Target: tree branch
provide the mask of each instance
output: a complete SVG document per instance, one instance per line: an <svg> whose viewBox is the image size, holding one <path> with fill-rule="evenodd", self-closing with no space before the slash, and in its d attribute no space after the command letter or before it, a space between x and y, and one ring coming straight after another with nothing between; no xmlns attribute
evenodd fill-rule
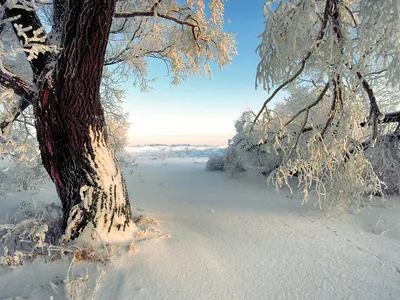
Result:
<svg viewBox="0 0 400 300"><path fill-rule="evenodd" d="M15 119L19 117L22 112L34 102L36 97L36 93L34 87L32 86L21 78L10 73L5 73L0 70L0 86L8 89L12 89L17 96L21 97L16 106L11 113L11 119L0 122L0 133L4 134L5 130Z"/></svg>
<svg viewBox="0 0 400 300"><path fill-rule="evenodd" d="M385 115L381 120L378 120L378 124L396 123L396 122L400 124L400 111L390 113L386 114ZM303 128L300 132L302 134L306 133L315 129L315 127L311 126ZM258 147L265 144L269 142L268 140L263 140L261 144L254 145L247 150L249 151L253 150L256 147ZM369 122L363 122L359 124L362 127L370 126L372 124ZM301 112L302 112L306 111L308 107L296 114L296 116L299 116ZM279 139L283 139L287 137L286 134ZM291 120L286 123L287 124L288 124L293 121ZM395 134L397 129L392 132L395 132ZM294 134L298 134L295 131ZM322 94L321 92L320 97L322 97L321 94Z"/></svg>
<svg viewBox="0 0 400 300"><path fill-rule="evenodd" d="M123 61L124 60L120 57L124 54L131 49L131 45L133 44L134 39L141 36L141 33L139 32L143 23L143 21L141 21L136 29L133 34L130 40L124 49L119 53L111 58L110 58L105 61L105 65L110 65L118 63Z"/></svg>
<svg viewBox="0 0 400 300"><path fill-rule="evenodd" d="M127 22L127 18L125 18L124 22L120 28L119 29L110 31L110 33L114 34L121 33L125 28L125 26ZM154 15L155 10L163 0L157 0L152 6L150 10L150 13L151 11ZM60 1L64 1L66 0L62 0Z"/></svg>
<svg viewBox="0 0 400 300"><path fill-rule="evenodd" d="M250 132L253 131L256 122L267 105L276 95L279 91L297 78L303 71L305 67L306 61L309 59L313 52L311 49L306 55L300 62L301 65L299 70L290 78L277 87L272 94L264 103L254 120ZM316 42L315 49L318 48L325 34L325 30L327 26L328 22L329 15L332 4L332 0L326 0L323 20L322 18L320 28L316 38Z"/></svg>
<svg viewBox="0 0 400 300"><path fill-rule="evenodd" d="M275 97L278 92L286 86L297 78L303 71L305 67L306 62L309 58L311 56L312 52L311 51L307 53L307 54L302 60L300 64L301 64L300 68L294 75L284 82L274 90L270 97L267 98L263 104L261 108L257 114L253 122L253 124L250 130L250 132L252 131L255 125L261 114L266 107L269 102Z"/></svg>
<svg viewBox="0 0 400 300"><path fill-rule="evenodd" d="M297 146L300 139L300 137L308 121L310 108L306 108L306 112L304 118L302 126L296 138L295 142L290 150L290 151L286 158L286 162L288 162L294 151ZM321 98L322 100L322 97Z"/></svg>
<svg viewBox="0 0 400 300"><path fill-rule="evenodd" d="M186 25L192 27L193 29L195 28L199 28L198 24L192 19L194 23L190 22L186 20L182 20L176 17L168 15L155 13L154 11L149 11L151 12L117 12L114 14L114 18L123 18L144 17L158 17L169 20L182 25Z"/></svg>
<svg viewBox="0 0 400 300"><path fill-rule="evenodd" d="M44 28L35 10L28 10L21 8L9 8L6 4L8 0L0 0L0 4L4 7L6 17L10 19L10 22L15 33L18 39L22 44L25 49L29 49L33 46L28 44L27 45L24 36L18 34L17 26L22 26L22 28L31 28L27 31L25 33L28 38L34 37L34 32L40 30ZM38 53L36 58L30 60L30 64L33 71L34 77L34 83L44 68L45 68L46 64L50 59L52 55L48 52L42 53ZM35 42L38 44L47 45L49 46L50 44L47 37L44 42ZM39 37L45 37L47 33L43 32Z"/></svg>
<svg viewBox="0 0 400 300"><path fill-rule="evenodd" d="M31 104L33 103L36 96L35 88L31 85L18 76L11 74L13 73L8 73L8 74L0 70L0 85L8 89L12 89L14 92L16 94L22 98L27 102Z"/></svg>
<svg viewBox="0 0 400 300"><path fill-rule="evenodd" d="M26 108L30 106L30 103L25 100L26 99L21 98L18 102L16 106L11 113L12 117L8 120L7 120L0 122L0 134L3 135L7 127L13 123L21 114Z"/></svg>
<svg viewBox="0 0 400 300"><path fill-rule="evenodd" d="M302 113L305 111L309 111L312 107L316 106L323 98L327 91L329 87L329 81L325 86L324 88L316 100L317 101L315 101L306 107L301 110L288 121L286 122L284 126L286 127L287 126ZM304 130L304 127L303 128Z"/></svg>
<svg viewBox="0 0 400 300"><path fill-rule="evenodd" d="M53 0L53 25L52 30L58 40L61 36L61 34L66 21L68 10L68 1L62 0Z"/></svg>
<svg viewBox="0 0 400 300"><path fill-rule="evenodd" d="M372 137L374 141L377 138L378 134L378 130L377 126L379 121L380 116L382 115L380 111L373 91L369 84L365 79L360 72L356 72L357 77L361 80L363 88L366 92L368 96L370 103L370 114L368 118L372 120L373 130L373 135Z"/></svg>
<svg viewBox="0 0 400 300"><path fill-rule="evenodd" d="M375 75L379 75L387 71L387 69L382 69L382 70L371 72L367 74L366 73L364 77Z"/></svg>
<svg viewBox="0 0 400 300"><path fill-rule="evenodd" d="M397 112L392 112L384 115L384 117L380 120L378 120L378 124L394 123L396 122L400 123L400 111L395 111ZM371 125L372 124L368 121L360 123L360 126L363 127Z"/></svg>
<svg viewBox="0 0 400 300"><path fill-rule="evenodd" d="M337 110L338 103L340 103L341 107L342 108L343 108L343 104L342 91L340 85L340 75L336 73L336 76L332 81L334 89L333 90L333 97L331 106L327 120L327 121L321 133L321 138L323 137L330 126L333 120Z"/></svg>
<svg viewBox="0 0 400 300"><path fill-rule="evenodd" d="M123 32L124 28L125 30L125 25L126 25L128 20L126 18L123 23L120 27L120 28L113 30L110 31L110 34L117 34Z"/></svg>
<svg viewBox="0 0 400 300"><path fill-rule="evenodd" d="M351 17L354 24L354 27L357 27L358 25L353 13L352 12L345 4L344 6L346 10L349 14Z"/></svg>
<svg viewBox="0 0 400 300"><path fill-rule="evenodd" d="M153 12L154 12L157 7L163 0L158 0L152 5L154 6L152 6L150 11Z"/></svg>

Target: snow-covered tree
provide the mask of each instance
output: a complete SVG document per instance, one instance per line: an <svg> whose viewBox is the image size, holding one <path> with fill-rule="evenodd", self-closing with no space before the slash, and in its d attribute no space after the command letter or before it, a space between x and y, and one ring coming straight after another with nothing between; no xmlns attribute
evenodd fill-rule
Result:
<svg viewBox="0 0 400 300"><path fill-rule="evenodd" d="M29 120L36 133L43 165L54 182L63 207L65 235L66 240L74 239L94 228L105 241L116 231L120 235L134 227L131 218L131 208L124 180L111 148L104 111L113 114L116 94L109 82L127 79L132 75L143 90L147 88L147 58L163 59L171 72L175 84L191 74L201 74L210 75L210 61L222 66L228 64L235 51L233 36L223 32L223 2L219 0L189 0L185 1L169 0L61 0L45 1L23 0L0 0L0 29L1 33L0 56L1 151L22 152L28 143L19 144L13 136L13 124L24 118L24 111L33 106L33 120ZM100 97L101 91L105 97L102 108Z"/></svg>
<svg viewBox="0 0 400 300"><path fill-rule="evenodd" d="M255 168L267 175L277 187L288 183L288 179L294 175L298 176L301 191L306 200L311 189L319 196L321 206L326 199L344 204L361 199L366 190L371 194L399 191L400 179L399 156L400 134L399 127L400 49L400 0L320 0L312 1L294 0L289 1L270 1L265 4L265 29L261 36L262 41L257 50L260 57L255 84L265 89L270 95L257 114L245 113L236 125L238 133L228 149L233 155L225 168L229 170L230 165L245 169ZM271 109L271 103L281 90L286 90L289 95L284 102Z"/></svg>

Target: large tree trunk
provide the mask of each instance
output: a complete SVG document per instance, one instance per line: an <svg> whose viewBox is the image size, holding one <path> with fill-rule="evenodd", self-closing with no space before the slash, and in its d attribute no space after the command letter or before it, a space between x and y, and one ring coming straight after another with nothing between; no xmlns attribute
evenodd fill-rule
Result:
<svg viewBox="0 0 400 300"><path fill-rule="evenodd" d="M116 0L69 0L68 14L61 41L62 51L56 61L54 69L49 72L43 71L39 83L39 97L35 106L36 128L43 163L55 184L63 206L64 216L65 236L67 240L76 238L84 232L91 232L94 228L103 240L114 239L112 232L118 232L118 237L125 231L134 227L131 221L131 209L124 180L109 144L104 115L100 101L100 84L107 42Z"/></svg>

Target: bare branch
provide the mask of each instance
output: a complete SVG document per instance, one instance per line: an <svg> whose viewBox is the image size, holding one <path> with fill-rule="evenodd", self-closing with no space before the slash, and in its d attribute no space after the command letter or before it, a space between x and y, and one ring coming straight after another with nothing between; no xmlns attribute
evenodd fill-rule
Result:
<svg viewBox="0 0 400 300"><path fill-rule="evenodd" d="M397 122L400 123L400 111L395 111L397 112L393 112L385 114L383 118L380 121L379 118L377 124L382 124L393 123ZM371 125L372 124L368 121L366 122L364 122L360 123L360 126L363 127Z"/></svg>
<svg viewBox="0 0 400 300"><path fill-rule="evenodd" d="M347 12L348 12L352 19L354 24L354 27L357 27L358 25L353 13L352 12L345 4L344 6L345 8Z"/></svg>
<svg viewBox="0 0 400 300"><path fill-rule="evenodd" d="M120 27L121 28L119 28L115 30L110 31L110 34L116 34L120 33L125 29L125 25L126 25L128 20L126 18L123 23Z"/></svg>
<svg viewBox="0 0 400 300"><path fill-rule="evenodd" d="M139 56L139 55L134 56L134 58L147 57L159 59L167 60L164 54L171 46L166 46L164 49L147 51L142 53L143 54ZM121 52L121 53L115 56L111 59L107 60L104 65L107 66L116 64L120 63L124 61L124 58L121 57L123 53ZM123 52L124 52L130 49L126 49Z"/></svg>
<svg viewBox="0 0 400 300"><path fill-rule="evenodd" d="M150 11L153 12L154 12L157 7L162 1L163 0L158 0L152 5L154 6L152 6Z"/></svg>
<svg viewBox="0 0 400 300"><path fill-rule="evenodd" d="M383 69L378 71L368 73L367 75L366 73L364 77L375 75L379 75L387 71L387 69Z"/></svg>

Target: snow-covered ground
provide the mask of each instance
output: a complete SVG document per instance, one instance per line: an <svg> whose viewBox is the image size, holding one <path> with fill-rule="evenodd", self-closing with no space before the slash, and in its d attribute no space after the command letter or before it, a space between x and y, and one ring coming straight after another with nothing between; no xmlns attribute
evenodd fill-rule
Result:
<svg viewBox="0 0 400 300"><path fill-rule="evenodd" d="M301 196L291 195L285 187L277 195L273 187L266 185L264 177L251 173L240 178L231 178L225 173L204 171L208 155L222 153L222 148L182 146L129 147L131 157L122 164L135 215L147 215L160 221L159 233L137 243L137 250L132 253L124 252L111 258L106 265L82 262L74 264L68 274L75 278L82 276L79 299L308 299L400 299L400 197L392 197L369 208L341 213L333 210L329 212L318 211L312 204L301 205ZM58 299L63 297L63 283L66 278L69 263L66 259L45 263L41 258L20 267L0 270L0 299ZM9 193L0 200L0 217L5 223L19 203L33 197L38 201L50 202L58 201L52 183L48 182L33 191Z"/></svg>

